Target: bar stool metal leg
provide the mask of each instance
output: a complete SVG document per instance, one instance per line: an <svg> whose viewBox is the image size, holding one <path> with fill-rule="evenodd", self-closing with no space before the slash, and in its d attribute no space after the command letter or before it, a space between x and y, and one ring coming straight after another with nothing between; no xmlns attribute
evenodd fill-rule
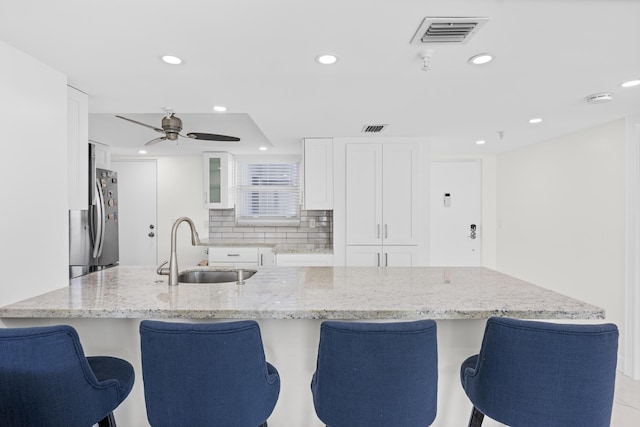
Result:
<svg viewBox="0 0 640 427"><path fill-rule="evenodd" d="M469 427L480 427L482 424L484 418L484 414L478 410L474 407L473 407L469 422Z"/></svg>

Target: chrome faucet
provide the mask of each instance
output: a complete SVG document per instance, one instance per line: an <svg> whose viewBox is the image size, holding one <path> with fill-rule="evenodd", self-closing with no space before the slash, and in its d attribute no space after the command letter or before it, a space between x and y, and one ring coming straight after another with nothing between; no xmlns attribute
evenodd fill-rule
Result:
<svg viewBox="0 0 640 427"><path fill-rule="evenodd" d="M166 261L158 267L157 272L160 275L168 275L169 277L168 284L171 286L178 285L178 278L179 274L177 257L176 246L176 239L178 226L183 222L187 222L189 224L191 231L191 236L192 246L200 245L200 240L195 225L191 219L187 217L180 217L174 222L171 232L171 251L169 264L169 268L161 268L168 262Z"/></svg>

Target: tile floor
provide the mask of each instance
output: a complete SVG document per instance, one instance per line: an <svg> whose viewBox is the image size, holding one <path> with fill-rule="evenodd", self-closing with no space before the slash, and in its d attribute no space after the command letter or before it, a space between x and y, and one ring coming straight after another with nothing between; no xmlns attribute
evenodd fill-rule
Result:
<svg viewBox="0 0 640 427"><path fill-rule="evenodd" d="M635 381L629 377L618 374L616 380L616 387L611 425L611 427L637 427L640 423L640 381Z"/></svg>

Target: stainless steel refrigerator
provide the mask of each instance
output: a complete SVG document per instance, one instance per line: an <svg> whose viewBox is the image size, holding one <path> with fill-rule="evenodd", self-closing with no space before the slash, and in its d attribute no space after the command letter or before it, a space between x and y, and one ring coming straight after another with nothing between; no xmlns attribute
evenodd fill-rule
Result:
<svg viewBox="0 0 640 427"><path fill-rule="evenodd" d="M119 259L118 238L118 207L117 172L95 167L95 155L94 146L90 144L89 175L89 198L90 204L86 210L69 210L69 239L70 279L97 270L117 265Z"/></svg>

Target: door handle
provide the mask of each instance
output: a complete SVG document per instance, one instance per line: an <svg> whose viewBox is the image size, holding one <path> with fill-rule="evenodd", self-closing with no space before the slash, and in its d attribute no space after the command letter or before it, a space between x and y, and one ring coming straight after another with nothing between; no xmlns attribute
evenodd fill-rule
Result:
<svg viewBox="0 0 640 427"><path fill-rule="evenodd" d="M470 227L470 235L468 237L471 239L476 239L476 226L475 224L471 224Z"/></svg>

